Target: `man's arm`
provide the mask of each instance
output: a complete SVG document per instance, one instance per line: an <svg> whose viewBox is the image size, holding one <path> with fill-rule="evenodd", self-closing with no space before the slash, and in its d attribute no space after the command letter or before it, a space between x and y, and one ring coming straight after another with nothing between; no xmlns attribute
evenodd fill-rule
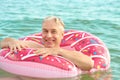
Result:
<svg viewBox="0 0 120 80"><path fill-rule="evenodd" d="M88 56L84 54L77 51L73 51L60 48L39 48L38 50L34 52L35 54L42 55L41 57L43 58L49 55L60 55L74 63L77 67L83 70L90 70L93 66L94 65L92 59Z"/></svg>
<svg viewBox="0 0 120 80"><path fill-rule="evenodd" d="M89 69L93 68L94 63L93 63L92 59L88 56L82 53L76 51L72 51L64 49L61 49L60 51L60 55L70 60L71 61L75 64L76 64L77 67L83 70L91 70Z"/></svg>

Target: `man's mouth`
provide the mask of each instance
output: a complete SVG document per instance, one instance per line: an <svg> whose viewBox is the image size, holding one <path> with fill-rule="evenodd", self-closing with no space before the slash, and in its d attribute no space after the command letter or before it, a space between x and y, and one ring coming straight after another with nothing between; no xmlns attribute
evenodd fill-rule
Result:
<svg viewBox="0 0 120 80"><path fill-rule="evenodd" d="M48 44L52 44L55 40L46 40L44 41Z"/></svg>

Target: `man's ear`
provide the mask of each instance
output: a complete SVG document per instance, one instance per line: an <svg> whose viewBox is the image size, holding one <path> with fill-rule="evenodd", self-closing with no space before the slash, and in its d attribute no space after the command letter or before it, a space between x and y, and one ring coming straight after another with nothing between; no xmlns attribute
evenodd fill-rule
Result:
<svg viewBox="0 0 120 80"><path fill-rule="evenodd" d="M64 36L64 32L62 32L62 40Z"/></svg>

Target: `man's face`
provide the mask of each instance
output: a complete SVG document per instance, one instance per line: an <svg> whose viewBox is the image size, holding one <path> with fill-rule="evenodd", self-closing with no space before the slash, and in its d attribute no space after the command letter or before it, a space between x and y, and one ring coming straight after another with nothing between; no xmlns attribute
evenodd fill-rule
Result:
<svg viewBox="0 0 120 80"><path fill-rule="evenodd" d="M61 28L64 26L62 26L57 24L52 20L48 20L50 21L45 21L42 26L42 33L43 43L45 47L51 48L55 47L59 47L62 39L63 37L64 32L63 32Z"/></svg>

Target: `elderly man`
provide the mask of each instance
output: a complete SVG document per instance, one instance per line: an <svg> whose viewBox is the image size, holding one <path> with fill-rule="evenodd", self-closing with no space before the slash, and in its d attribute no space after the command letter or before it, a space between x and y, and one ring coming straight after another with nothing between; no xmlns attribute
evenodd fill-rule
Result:
<svg viewBox="0 0 120 80"><path fill-rule="evenodd" d="M18 40L11 38L7 38L3 39L0 43L0 47L3 48L10 48L11 53L12 52L18 50L16 49L21 50L23 48L36 48L35 54L39 54L38 55L42 54L42 58L46 57L48 55L59 55L63 56L63 57L68 59L74 63L77 67L83 70L89 70L93 67L93 63L92 59L88 56L80 53L80 52L75 51L71 51L64 49L61 48L60 45L62 39L64 35L64 24L59 18L54 16L50 16L50 17L45 18L42 25L42 35L43 45L41 45L33 41L24 41Z"/></svg>

